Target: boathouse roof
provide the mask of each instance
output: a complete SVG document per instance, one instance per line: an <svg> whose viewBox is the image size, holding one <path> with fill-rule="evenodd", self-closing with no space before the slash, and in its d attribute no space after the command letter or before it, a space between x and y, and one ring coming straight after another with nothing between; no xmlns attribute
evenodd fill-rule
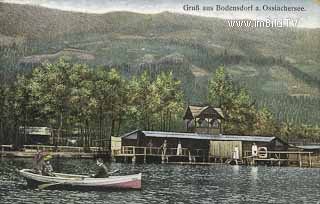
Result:
<svg viewBox="0 0 320 204"><path fill-rule="evenodd" d="M185 114L183 118L185 119L189 119L202 118L200 117L207 118L216 118L223 119L224 117L222 110L219 108L214 108L210 106L188 106L186 110Z"/></svg>
<svg viewBox="0 0 320 204"><path fill-rule="evenodd" d="M51 128L47 127L19 127L19 129L20 133L24 133L30 135L46 136L50 136L51 134L51 130L52 132Z"/></svg>
<svg viewBox="0 0 320 204"><path fill-rule="evenodd" d="M206 140L227 141L239 141L258 142L270 142L277 138L276 137L260 136L248 136L228 135L213 135L194 133L186 133L170 132L150 131L145 131L135 130L120 137L127 139L137 139L138 134L141 134L146 137L170 138L185 139L193 139Z"/></svg>
<svg viewBox="0 0 320 204"><path fill-rule="evenodd" d="M299 146L295 146L301 149L308 150L320 150L320 145L303 145Z"/></svg>

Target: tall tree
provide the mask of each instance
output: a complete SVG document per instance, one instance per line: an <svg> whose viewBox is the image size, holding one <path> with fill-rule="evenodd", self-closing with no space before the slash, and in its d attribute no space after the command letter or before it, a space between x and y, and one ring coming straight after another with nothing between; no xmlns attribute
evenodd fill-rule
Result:
<svg viewBox="0 0 320 204"><path fill-rule="evenodd" d="M208 91L208 102L212 105L217 106L225 110L231 106L232 105L232 101L235 95L236 95L232 81L228 75L227 74L224 67L222 66L215 71L215 73L212 78L209 82Z"/></svg>
<svg viewBox="0 0 320 204"><path fill-rule="evenodd" d="M47 121L52 127L57 128L57 143L59 143L61 139L62 135L62 130L67 118L66 118L70 109L70 98L71 94L70 81L70 75L72 72L72 64L69 63L62 59L60 59L58 63L55 64L45 63L40 67L33 69L32 76L30 82L31 94L33 98L34 105L40 108L41 115L44 121Z"/></svg>
<svg viewBox="0 0 320 204"><path fill-rule="evenodd" d="M156 113L160 114L160 129L164 131L168 131L171 130L171 125L177 117L183 110L184 105L183 100L183 94L181 90L180 91L180 86L181 82L177 80L174 80L173 73L171 72L167 73L161 72L157 77L154 83L155 85L156 90L155 91L159 97L160 100L158 104L158 109Z"/></svg>

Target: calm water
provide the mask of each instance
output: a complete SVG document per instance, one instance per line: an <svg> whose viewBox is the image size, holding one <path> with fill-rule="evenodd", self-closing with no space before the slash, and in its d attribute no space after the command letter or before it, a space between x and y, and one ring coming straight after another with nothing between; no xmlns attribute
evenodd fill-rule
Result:
<svg viewBox="0 0 320 204"><path fill-rule="evenodd" d="M120 169L122 174L143 172L143 190L139 191L86 192L55 190L45 190L31 189L26 187L26 183L15 171L15 169L27 168L31 167L32 159L4 159L0 161L0 203L69 203L170 203L320 203L320 169L308 169L277 167L256 167L216 165L208 166L191 166L171 165L149 164L138 165L111 163L110 166L111 170ZM76 160L54 159L52 163L56 170L62 172L87 174L95 172L95 162L91 160Z"/></svg>

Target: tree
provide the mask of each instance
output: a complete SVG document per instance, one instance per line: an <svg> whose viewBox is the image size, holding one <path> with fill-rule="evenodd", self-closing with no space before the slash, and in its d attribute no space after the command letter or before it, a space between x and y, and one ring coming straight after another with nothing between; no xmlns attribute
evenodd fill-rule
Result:
<svg viewBox="0 0 320 204"><path fill-rule="evenodd" d="M221 108L225 110L231 106L233 98L235 95L234 85L233 85L231 80L227 74L226 73L224 67L220 66L216 71L212 78L209 82L208 91L208 101L211 105L220 107Z"/></svg>
<svg viewBox="0 0 320 204"><path fill-rule="evenodd" d="M180 88L180 81L174 80L172 72L166 73L160 73L153 82L148 72L144 72L140 77L135 77L131 80L129 85L130 93L129 97L130 105L129 109L130 111L130 115L136 122L136 126L143 129L148 130L152 130L157 129L167 131L171 129L171 125L183 109L183 94Z"/></svg>
<svg viewBox="0 0 320 204"><path fill-rule="evenodd" d="M155 91L157 94L159 98L158 108L157 107L156 113L160 114L160 129L163 131L168 131L171 129L171 125L174 119L177 119L177 117L183 110L184 105L183 100L183 93L181 92L180 87L181 82L177 80L174 80L172 71L168 73L161 73L157 77L154 83L155 87Z"/></svg>
<svg viewBox="0 0 320 204"><path fill-rule="evenodd" d="M129 84L130 95L129 93L129 114L132 119L134 124L136 128L141 128L146 130L150 130L151 126L151 118L156 109L155 106L160 103L159 98L156 94L155 89L151 82L151 79L149 73L145 71L138 77L133 77Z"/></svg>
<svg viewBox="0 0 320 204"><path fill-rule="evenodd" d="M271 113L266 107L262 107L257 113L257 119L255 125L255 133L259 135L274 135L276 132L276 130L272 114Z"/></svg>
<svg viewBox="0 0 320 204"><path fill-rule="evenodd" d="M47 121L51 127L58 127L57 136L57 143L59 143L62 136L62 130L67 119L68 112L70 111L70 97L72 94L70 86L70 75L72 72L72 65L64 60L65 59L60 59L58 63L55 64L45 63L41 66L37 68L33 69L32 75L30 81L31 94L33 99L33 107L38 107L40 111L42 120L43 122Z"/></svg>
<svg viewBox="0 0 320 204"><path fill-rule="evenodd" d="M221 108L225 115L225 119L224 128L226 132L234 134L265 134L269 132L262 129L267 127L271 129L272 123L272 119L271 115L266 108L262 109L258 111L255 107L252 98L244 88L236 88L230 78L226 73L224 67L219 67L216 71L214 77L209 81L208 94L208 99L209 103L213 106L217 105ZM261 131L257 131L258 128Z"/></svg>
<svg viewBox="0 0 320 204"><path fill-rule="evenodd" d="M32 111L31 100L31 94L30 83L28 79L24 76L18 75L17 80L15 86L15 90L14 94L15 98L15 114L19 116L20 116L18 120L19 125L22 125L23 129L23 137L21 138L24 145L27 141L26 135L26 131L25 131L28 124L34 122L32 113L38 112L35 110ZM19 130L19 134L21 133ZM20 126L19 129L20 131Z"/></svg>
<svg viewBox="0 0 320 204"><path fill-rule="evenodd" d="M72 119L72 121L80 127L80 131L82 138L82 144L86 147L90 146L91 137L90 130L90 121L95 122L93 121L94 115L94 110L97 104L94 98L93 93L94 86L93 81L93 72L86 65L78 64L72 65L68 81L69 83L70 94L68 104L69 102L69 120Z"/></svg>
<svg viewBox="0 0 320 204"><path fill-rule="evenodd" d="M111 136L114 136L119 135L122 122L123 122L123 116L126 111L127 107L126 108L127 100L127 85L120 75L116 70L117 69L111 69L108 73L108 87L110 92L109 99L110 108L109 110L109 114L111 118Z"/></svg>

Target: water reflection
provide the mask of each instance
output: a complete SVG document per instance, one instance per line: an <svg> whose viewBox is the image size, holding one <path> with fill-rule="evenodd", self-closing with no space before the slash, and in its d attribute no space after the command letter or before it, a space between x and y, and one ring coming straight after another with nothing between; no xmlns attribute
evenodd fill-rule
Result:
<svg viewBox="0 0 320 204"><path fill-rule="evenodd" d="M238 176L239 174L240 166L238 165L233 165L232 167L234 176Z"/></svg>
<svg viewBox="0 0 320 204"><path fill-rule="evenodd" d="M258 178L258 167L256 166L252 166L251 168L250 166L251 172L251 177L253 181L256 181Z"/></svg>
<svg viewBox="0 0 320 204"><path fill-rule="evenodd" d="M143 188L141 191L107 192L94 192L63 191L55 190L55 191L31 189L26 187L26 183L22 178L17 175L15 169L27 168L31 166L33 160L23 159L19 159L11 160L5 159L0 162L0 193L1 203L107 203L200 203L317 203L320 199L320 169L308 169L277 167L255 167L219 165L201 166L193 166L142 164L131 165L114 163L110 164L110 170L120 169L122 174L143 172ZM90 160L78 160L54 159L52 163L56 171L71 173L88 174L95 171L95 162Z"/></svg>

